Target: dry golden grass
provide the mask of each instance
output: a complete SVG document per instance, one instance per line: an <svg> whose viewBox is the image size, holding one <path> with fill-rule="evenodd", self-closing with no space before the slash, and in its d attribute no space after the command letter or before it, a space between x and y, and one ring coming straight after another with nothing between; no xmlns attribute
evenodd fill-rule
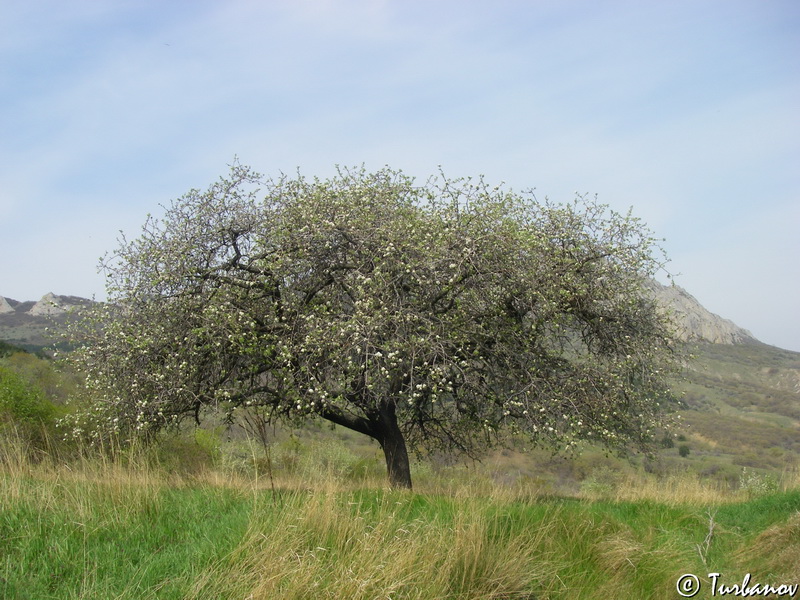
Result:
<svg viewBox="0 0 800 600"><path fill-rule="evenodd" d="M797 512L785 522L774 525L764 531L745 547L737 551L734 555L735 562L743 567L742 569L761 577L773 574L795 575L800 574L800 512ZM783 583L792 583L787 580Z"/></svg>
<svg viewBox="0 0 800 600"><path fill-rule="evenodd" d="M343 504L334 484L330 489L310 495L290 495L277 518L269 506L253 521L246 539L231 556L198 579L190 598L229 597L261 599L346 598L369 600L395 597L424 599L521 597L537 581L552 578L552 566L535 551L551 533L557 519L543 520L536 529L506 533L498 531L499 522L476 504L444 521L408 518L408 503L412 501L413 494L386 494L375 507L357 503Z"/></svg>
<svg viewBox="0 0 800 600"><path fill-rule="evenodd" d="M633 475L625 477L618 485L611 498L616 501L627 501L636 502L644 500L655 501L669 505L687 504L696 505L716 504L734 501L741 499L724 485L717 481L704 480L693 474L685 473L659 479L642 475Z"/></svg>

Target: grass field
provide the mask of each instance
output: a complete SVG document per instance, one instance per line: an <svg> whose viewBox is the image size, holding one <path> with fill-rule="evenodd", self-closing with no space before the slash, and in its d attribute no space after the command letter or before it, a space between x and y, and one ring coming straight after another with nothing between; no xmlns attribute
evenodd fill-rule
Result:
<svg viewBox="0 0 800 600"><path fill-rule="evenodd" d="M800 388L800 354L752 344L739 347L706 346L681 389L686 392L682 427L658 449L655 457L610 457L592 446L576 457L558 457L540 449L497 450L477 464L431 454L413 464L414 492L388 491L381 452L375 443L350 431L312 422L301 430L270 430L266 448L216 422L163 437L160 444L139 452L95 452L55 438L54 416L47 412L49 428L39 437L29 416L50 406L58 414L77 383L34 355L15 353L0 359L0 364L41 390L0 417L0 598L31 600L64 599L247 599L384 598L513 600L534 599L680 598L676 585L683 574L695 574L702 587L696 598L711 598L712 572L724 586L740 585L749 573L751 585L800 585L800 490L797 393ZM27 448L13 433L26 424Z"/></svg>
<svg viewBox="0 0 800 600"><path fill-rule="evenodd" d="M610 489L587 489L574 496L553 496L521 481L507 486L465 471L449 478L420 476L414 493L386 490L382 472L366 470L357 475L335 446L316 458L317 469L278 469L272 477L222 465L180 471L145 458L111 461L95 455L65 463L31 463L16 444L7 440L0 447L0 597L24 599L264 599L355 598L482 599L677 598L676 584L683 573L696 574L705 589L698 597L709 597L709 573L719 572L725 584L740 584L748 572L755 584L800 584L800 481L786 477L777 488L725 490L688 476L662 479L629 476Z"/></svg>

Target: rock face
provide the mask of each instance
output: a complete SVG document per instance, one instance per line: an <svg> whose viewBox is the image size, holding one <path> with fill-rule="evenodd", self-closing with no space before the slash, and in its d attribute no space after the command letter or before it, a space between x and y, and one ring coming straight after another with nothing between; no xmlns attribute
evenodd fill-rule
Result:
<svg viewBox="0 0 800 600"><path fill-rule="evenodd" d="M678 329L678 336L685 341L699 341L717 344L738 344L757 341L749 331L739 327L731 321L723 318L707 310L692 296L685 290L677 285L665 286L653 281L651 286L657 302L671 315Z"/></svg>
<svg viewBox="0 0 800 600"><path fill-rule="evenodd" d="M29 315L36 316L57 315L66 312L67 308L61 298L51 292L46 294L27 311Z"/></svg>
<svg viewBox="0 0 800 600"><path fill-rule="evenodd" d="M15 310L9 303L5 297L0 296L0 314L4 314L11 313L15 312Z"/></svg>
<svg viewBox="0 0 800 600"><path fill-rule="evenodd" d="M0 340L12 343L21 347L36 350L51 346L56 341L50 328L54 330L79 313L82 308L92 305L93 301L74 296L62 296L49 293L36 302L30 301L20 302L16 300L0 296Z"/></svg>
<svg viewBox="0 0 800 600"><path fill-rule="evenodd" d="M26 311L29 316L46 316L59 315L90 304L91 302L85 299L71 296L62 296L56 295L51 292L45 295L37 302ZM19 311L23 307L19 306L15 310Z"/></svg>

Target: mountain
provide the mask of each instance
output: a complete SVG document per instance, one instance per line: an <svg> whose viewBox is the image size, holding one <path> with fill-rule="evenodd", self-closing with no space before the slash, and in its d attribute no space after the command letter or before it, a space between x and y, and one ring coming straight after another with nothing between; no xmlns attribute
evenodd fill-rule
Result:
<svg viewBox="0 0 800 600"><path fill-rule="evenodd" d="M93 301L81 297L60 295L49 293L37 301L20 301L0 296L0 339L26 349L36 351L50 345L54 342L52 336L48 334L47 329L65 323L69 318L77 315L82 308L92 305Z"/></svg>
<svg viewBox="0 0 800 600"><path fill-rule="evenodd" d="M91 303L91 301L76 297L70 296L57 296L51 292L46 294L27 311L28 316L38 316L59 315L87 305Z"/></svg>
<svg viewBox="0 0 800 600"><path fill-rule="evenodd" d="M15 310L5 297L0 297L0 314L6 314L10 313L15 312Z"/></svg>
<svg viewBox="0 0 800 600"><path fill-rule="evenodd" d="M684 341L695 342L706 342L714 344L739 344L757 341L753 334L730 321L710 312L684 289L676 285L666 286L652 280L650 284L651 291L663 310L671 315L677 329L678 337Z"/></svg>

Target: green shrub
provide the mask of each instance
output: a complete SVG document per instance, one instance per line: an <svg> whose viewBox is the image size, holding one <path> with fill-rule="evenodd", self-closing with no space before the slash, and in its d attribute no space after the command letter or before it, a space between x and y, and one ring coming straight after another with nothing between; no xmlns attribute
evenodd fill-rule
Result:
<svg viewBox="0 0 800 600"><path fill-rule="evenodd" d="M221 445L220 432L219 428L211 430L198 427L194 431L194 442L215 462L219 460L221 456Z"/></svg>
<svg viewBox="0 0 800 600"><path fill-rule="evenodd" d="M27 353L27 350L4 341L0 339L0 358L6 357L16 353Z"/></svg>
<svg viewBox="0 0 800 600"><path fill-rule="evenodd" d="M13 429L21 436L24 442L30 445L33 450L44 450L49 439L54 430L58 411L58 407L46 398L44 393L40 388L6 367L0 366L0 432L4 429Z"/></svg>

